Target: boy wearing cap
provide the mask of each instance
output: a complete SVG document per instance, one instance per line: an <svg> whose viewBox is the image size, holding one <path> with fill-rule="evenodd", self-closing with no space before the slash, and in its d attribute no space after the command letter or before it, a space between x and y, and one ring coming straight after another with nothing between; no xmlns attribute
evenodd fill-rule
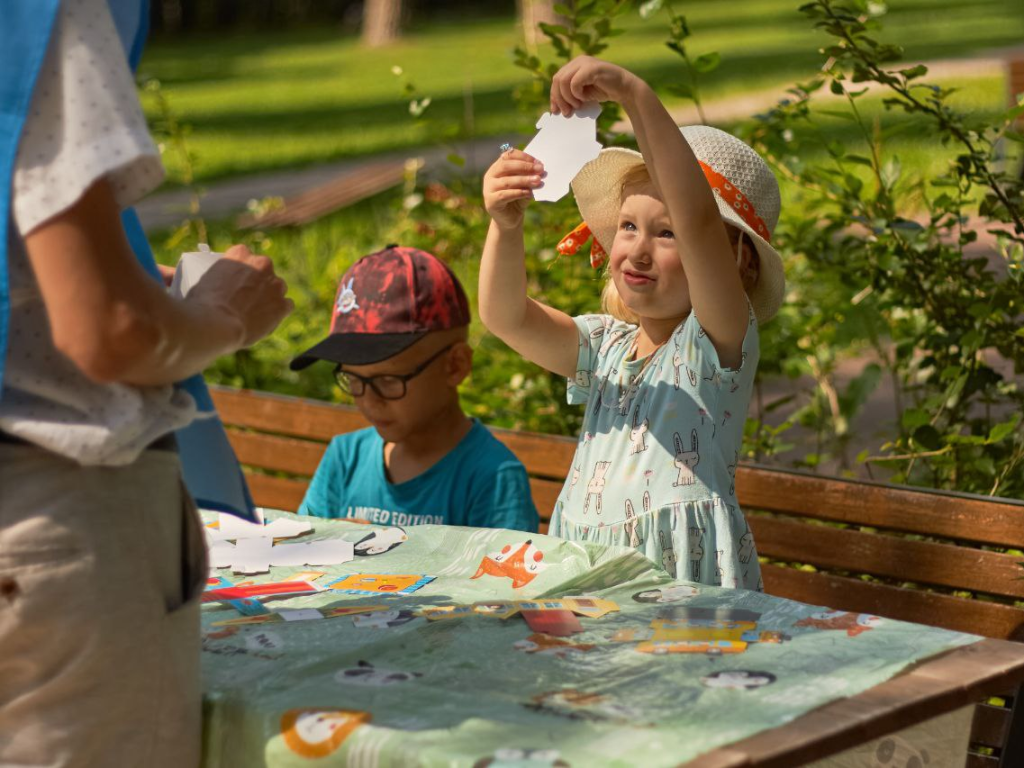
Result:
<svg viewBox="0 0 1024 768"><path fill-rule="evenodd" d="M331 335L292 361L292 370L301 370L317 360L334 361L339 384L372 427L333 438L298 511L303 514L335 518L357 518L384 525L444 524L537 531L538 520L524 466L477 420L465 416L458 401L458 387L472 370L472 351L467 343L470 314L467 296L453 273L438 258L417 249L392 246L358 260L343 276L332 313Z"/></svg>

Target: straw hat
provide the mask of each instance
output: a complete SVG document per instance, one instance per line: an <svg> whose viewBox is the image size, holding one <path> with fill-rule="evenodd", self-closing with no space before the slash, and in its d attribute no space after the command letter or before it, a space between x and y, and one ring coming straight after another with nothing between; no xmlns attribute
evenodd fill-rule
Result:
<svg viewBox="0 0 1024 768"><path fill-rule="evenodd" d="M780 209L780 195L777 180L764 160L744 142L725 132L709 126L687 126L680 130L699 162L713 190L722 219L748 234L760 257L760 276L749 297L759 323L765 323L777 313L785 294L785 276L781 257L769 242L778 220ZM640 152L622 148L606 148L573 179L572 186L581 215L599 244L609 253L617 229L620 206L619 192L625 174L635 167L645 165Z"/></svg>

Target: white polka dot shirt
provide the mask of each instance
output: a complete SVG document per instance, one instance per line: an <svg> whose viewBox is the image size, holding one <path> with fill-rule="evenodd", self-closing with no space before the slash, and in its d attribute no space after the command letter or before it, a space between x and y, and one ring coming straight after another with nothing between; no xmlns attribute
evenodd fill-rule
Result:
<svg viewBox="0 0 1024 768"><path fill-rule="evenodd" d="M108 178L120 206L127 208L162 182L163 170L156 147L148 133L124 51L105 0L63 0L38 80L18 151L13 181L12 219L7 250L11 305L8 348L0 407L0 429L86 465L118 465L132 462L154 439L188 424L197 414L191 395L171 387L139 387L91 382L54 347L42 298L24 248L23 236L72 205L100 178Z"/></svg>

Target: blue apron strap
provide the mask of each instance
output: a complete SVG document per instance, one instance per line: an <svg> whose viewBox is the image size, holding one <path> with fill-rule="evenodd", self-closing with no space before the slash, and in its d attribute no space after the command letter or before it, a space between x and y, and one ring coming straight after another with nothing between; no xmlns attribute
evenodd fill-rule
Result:
<svg viewBox="0 0 1024 768"><path fill-rule="evenodd" d="M202 376L195 375L177 385L192 396L203 416L176 433L185 484L199 507L231 513L248 520L256 520L255 507L245 479L208 391ZM139 262L145 270L160 281L160 275L147 239L134 209L128 209L121 214L125 232Z"/></svg>
<svg viewBox="0 0 1024 768"><path fill-rule="evenodd" d="M19 141L28 112L38 75L42 65L59 5L58 0L34 0L30 2L4 3L0 25L0 135L0 240L0 394L7 351L10 308L8 266L8 252L12 179Z"/></svg>

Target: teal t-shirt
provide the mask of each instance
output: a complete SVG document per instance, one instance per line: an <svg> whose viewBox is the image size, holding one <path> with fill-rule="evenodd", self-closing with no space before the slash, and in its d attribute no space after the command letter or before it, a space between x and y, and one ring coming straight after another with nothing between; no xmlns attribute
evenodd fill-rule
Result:
<svg viewBox="0 0 1024 768"><path fill-rule="evenodd" d="M538 531L538 516L532 500L527 473L521 462L475 418L471 429L455 448L424 473L404 483L394 484L386 478L383 455L384 442L375 429L369 428L335 437L331 442L304 497L298 513L329 518L358 518L377 524L392 526L439 524Z"/></svg>

